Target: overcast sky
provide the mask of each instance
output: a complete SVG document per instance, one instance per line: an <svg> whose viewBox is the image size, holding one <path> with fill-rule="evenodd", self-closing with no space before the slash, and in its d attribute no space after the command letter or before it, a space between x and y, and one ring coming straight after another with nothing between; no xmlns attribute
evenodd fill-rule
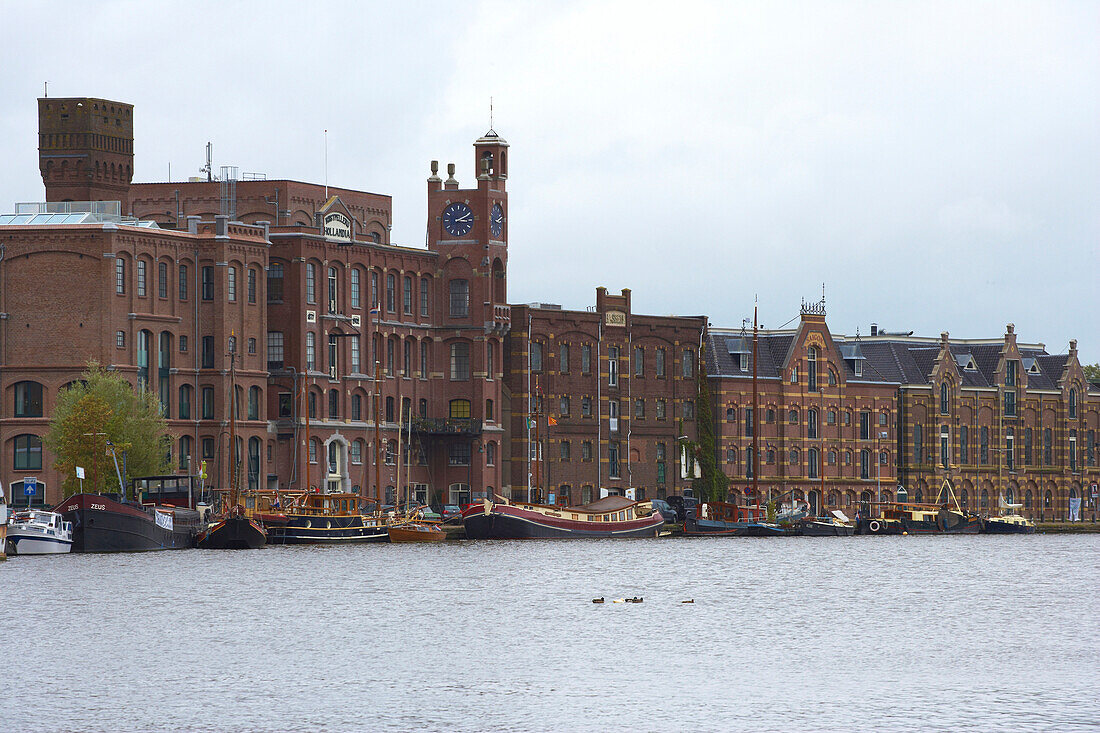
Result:
<svg viewBox="0 0 1100 733"><path fill-rule="evenodd" d="M594 303L596 286L632 289L635 313L707 315L715 326L740 327L758 293L762 324L777 328L797 316L801 299L817 300L825 282L829 323L834 332L867 334L870 323L927 336L1000 337L1012 321L1022 342L1044 342L1053 354L1079 338L1082 361L1100 362L1100 3L675 2L144 2L5 3L0 31L0 150L4 162L0 208L45 198L37 164L37 98L48 80L50 96L96 96L135 104L135 181L197 176L209 139L216 163L276 177L324 183L324 129L328 129L328 183L391 195L395 214L393 242L423 247L428 161L456 162L462 186L474 184L472 142L489 128L489 99L494 99L494 128L510 142L509 300L553 302L578 310Z"/></svg>

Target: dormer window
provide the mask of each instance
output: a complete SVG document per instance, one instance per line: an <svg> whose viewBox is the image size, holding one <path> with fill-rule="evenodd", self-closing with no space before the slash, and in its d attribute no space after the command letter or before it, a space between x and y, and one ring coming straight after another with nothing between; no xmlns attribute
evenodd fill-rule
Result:
<svg viewBox="0 0 1100 733"><path fill-rule="evenodd" d="M855 376L862 376L863 372L863 359L856 359L854 362L854 372Z"/></svg>

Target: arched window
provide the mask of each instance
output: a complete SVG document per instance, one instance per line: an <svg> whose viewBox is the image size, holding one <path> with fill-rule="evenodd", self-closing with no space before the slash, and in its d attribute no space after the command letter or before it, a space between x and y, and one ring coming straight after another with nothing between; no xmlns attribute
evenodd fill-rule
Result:
<svg viewBox="0 0 1100 733"><path fill-rule="evenodd" d="M491 466L495 466L496 456L496 444L493 440L486 444L486 465Z"/></svg>
<svg viewBox="0 0 1100 733"><path fill-rule="evenodd" d="M328 288L328 300L330 312L335 312L337 309L337 280L338 276L336 267L329 267L327 280Z"/></svg>
<svg viewBox="0 0 1100 733"><path fill-rule="evenodd" d="M351 398L351 419L354 421L358 421L362 419L362 397L358 394L353 394Z"/></svg>
<svg viewBox="0 0 1100 733"><path fill-rule="evenodd" d="M860 450L860 479L869 479L870 477L869 465L870 459L870 451L866 449Z"/></svg>
<svg viewBox="0 0 1100 733"><path fill-rule="evenodd" d="M818 353L816 347L810 347L807 352L807 365L808 387L809 391L817 391L817 383L818 367L817 363Z"/></svg>
<svg viewBox="0 0 1100 733"><path fill-rule="evenodd" d="M1031 510L1033 501L1033 495L1031 489L1026 489L1024 496L1024 508Z"/></svg>
<svg viewBox="0 0 1100 733"><path fill-rule="evenodd" d="M339 416L339 390L333 389L328 391L328 419L337 419Z"/></svg>
<svg viewBox="0 0 1100 733"><path fill-rule="evenodd" d="M317 438L311 438L309 443L308 452L308 460L310 464L316 464L318 461L318 456L319 442Z"/></svg>
<svg viewBox="0 0 1100 733"><path fill-rule="evenodd" d="M248 399L247 420L256 420L260 419L259 414L259 407L261 400L261 389L257 386L252 386L249 388Z"/></svg>
<svg viewBox="0 0 1100 733"><path fill-rule="evenodd" d="M14 384L14 397L15 401L14 412L14 417L43 417L43 387L40 383L33 381L22 381Z"/></svg>
<svg viewBox="0 0 1100 733"><path fill-rule="evenodd" d="M1068 408L1069 418L1077 418L1077 392L1075 388L1071 388L1069 391L1069 403Z"/></svg>
<svg viewBox="0 0 1100 733"><path fill-rule="evenodd" d="M455 399L450 401L449 406L449 417L455 419L463 419L470 418L471 414L471 404L469 400L463 399Z"/></svg>
<svg viewBox="0 0 1100 733"><path fill-rule="evenodd" d="M361 281L360 283L361 274L359 268L352 268L350 275L350 291L351 307L354 309L361 309Z"/></svg>
<svg viewBox="0 0 1100 733"><path fill-rule="evenodd" d="M916 423L913 427L913 456L914 462L920 464L923 460L923 443L922 426Z"/></svg>
<svg viewBox="0 0 1100 733"><path fill-rule="evenodd" d="M807 411L807 437L811 439L816 439L818 436L818 413L816 409L811 409Z"/></svg>
<svg viewBox="0 0 1100 733"><path fill-rule="evenodd" d="M316 303L316 265L313 263L306 263L306 301L311 304Z"/></svg>
<svg viewBox="0 0 1100 733"><path fill-rule="evenodd" d="M187 420L191 419L192 386L187 384L179 386L178 394L178 418L182 420Z"/></svg>
<svg viewBox="0 0 1100 733"><path fill-rule="evenodd" d="M162 413L167 418L171 418L171 404L170 381L171 362L173 350L172 346L173 338L171 333L163 330L159 335L158 362L158 389Z"/></svg>
<svg viewBox="0 0 1100 733"><path fill-rule="evenodd" d="M364 443L361 439L356 439L351 444L349 448L349 454L351 463L357 465L362 463L362 458Z"/></svg>
<svg viewBox="0 0 1100 733"><path fill-rule="evenodd" d="M791 449L789 453L789 465L795 466L799 463L799 451L796 449Z"/></svg>
<svg viewBox="0 0 1100 733"><path fill-rule="evenodd" d="M789 424L796 425L799 421L799 416L797 410L790 410L788 414L788 420Z"/></svg>
<svg viewBox="0 0 1100 733"><path fill-rule="evenodd" d="M259 488L260 465L261 441L259 437L250 437L248 443L248 489L255 490Z"/></svg>
<svg viewBox="0 0 1100 733"><path fill-rule="evenodd" d="M940 414L948 414L949 400L949 390L947 382L943 382L940 386Z"/></svg>
<svg viewBox="0 0 1100 733"><path fill-rule="evenodd" d="M42 470L42 441L37 435L29 434L24 434L14 437L14 456L13 469L17 471L22 470Z"/></svg>
<svg viewBox="0 0 1100 733"><path fill-rule="evenodd" d="M387 312L396 312L396 276L391 273L386 275L386 308Z"/></svg>
<svg viewBox="0 0 1100 733"><path fill-rule="evenodd" d="M137 380L139 392L148 388L149 374L150 344L152 337L152 333L147 330L141 330L138 334L137 356L138 372Z"/></svg>
<svg viewBox="0 0 1100 733"><path fill-rule="evenodd" d="M808 452L808 478L817 478L819 474L819 453L817 448L811 448Z"/></svg>
<svg viewBox="0 0 1100 733"><path fill-rule="evenodd" d="M192 437L187 435L180 437L179 446L179 469L182 471L189 471L191 463L192 445Z"/></svg>

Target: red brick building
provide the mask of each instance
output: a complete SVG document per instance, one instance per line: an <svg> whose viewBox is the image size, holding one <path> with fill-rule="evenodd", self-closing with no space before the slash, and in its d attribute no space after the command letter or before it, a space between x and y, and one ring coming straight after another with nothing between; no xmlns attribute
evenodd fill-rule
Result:
<svg viewBox="0 0 1100 733"><path fill-rule="evenodd" d="M680 476L678 438L683 434L695 440L696 370L705 317L663 317L632 313L629 289L616 296L598 287L594 310L570 311L544 304L512 306L513 329L508 339L506 369L511 408L509 457L512 497L526 500L530 493L546 499L551 492L559 503L585 503L599 497L600 487L618 495L633 487L640 499L680 494L689 484Z"/></svg>
<svg viewBox="0 0 1100 733"><path fill-rule="evenodd" d="M872 501L881 487L883 497L891 496L896 481L895 466L897 441L896 408L899 383L866 368L860 341L832 335L827 326L823 304L803 304L799 326L793 330L764 330L758 334L756 422L752 416L753 368L753 331L713 329L707 333L706 361L715 414L718 466L731 478L730 489L735 500L749 499L753 471L758 465L757 483L764 499L788 494L809 504L816 511L840 508L852 512L860 501ZM754 423L759 433L757 440L759 456L754 466L752 447Z"/></svg>
<svg viewBox="0 0 1100 733"><path fill-rule="evenodd" d="M41 168L50 210L87 211L81 214L4 217L0 224L7 255L0 263L0 340L5 398L0 427L5 484L33 474L44 480L48 502L59 498L50 458L40 447L59 388L77 378L92 357L160 393L176 446L173 463L191 474L205 458L214 485L228 486L229 355L235 352L241 485L355 490L393 497L399 455L410 463L399 481L423 500L461 503L501 485L502 342L510 323L506 301L508 144L492 130L474 143L475 185L462 189L450 164L447 181L440 180L434 162L428 184L428 248L408 248L389 244L390 197L290 181L211 181L133 184L132 106L99 99L39 99ZM64 290L44 290L42 282L65 283Z"/></svg>

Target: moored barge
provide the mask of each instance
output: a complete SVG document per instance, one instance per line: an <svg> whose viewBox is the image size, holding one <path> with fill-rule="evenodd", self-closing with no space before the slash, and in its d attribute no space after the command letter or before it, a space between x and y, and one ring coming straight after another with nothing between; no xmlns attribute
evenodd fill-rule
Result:
<svg viewBox="0 0 1100 733"><path fill-rule="evenodd" d="M647 501L635 501L619 496L608 496L586 505L570 507L552 506L509 501L498 496L496 502L486 498L482 503L469 505L462 511L462 520L468 539L630 538L659 536L665 518Z"/></svg>

